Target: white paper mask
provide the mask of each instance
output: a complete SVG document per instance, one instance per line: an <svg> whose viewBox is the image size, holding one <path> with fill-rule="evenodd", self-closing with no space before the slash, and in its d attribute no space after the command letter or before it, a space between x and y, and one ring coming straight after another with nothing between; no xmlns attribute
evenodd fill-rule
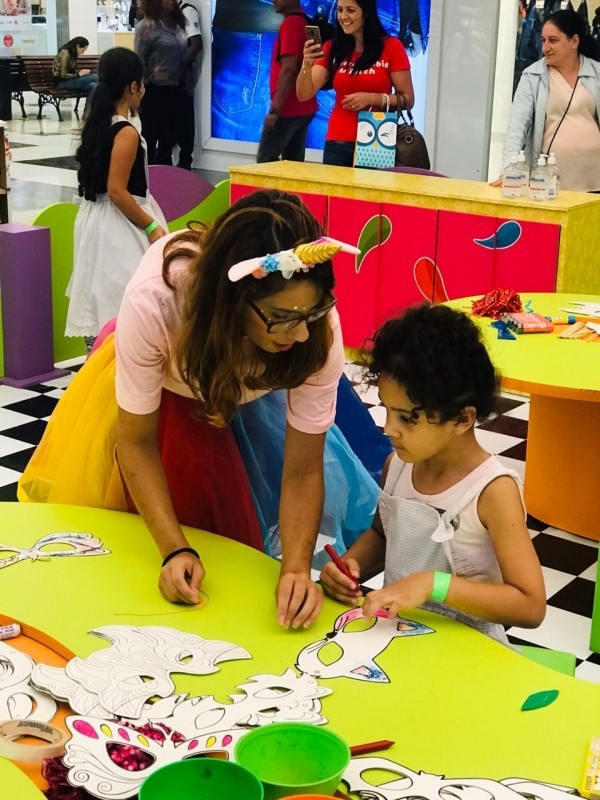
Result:
<svg viewBox="0 0 600 800"><path fill-rule="evenodd" d="M104 548L101 540L88 533L64 532L57 532L43 537L33 544L31 548L21 548L11 545L0 544L0 552L8 552L14 554L0 559L0 569L27 559L34 560L47 560L53 558L103 555L112 552ZM43 549L51 545L64 544L66 548L62 550L52 549Z"/></svg>
<svg viewBox="0 0 600 800"><path fill-rule="evenodd" d="M57 712L57 706L53 699L47 695L39 692L29 684L30 675L35 666L35 662L26 654L0 641L0 719L27 719L31 717L44 722L50 721Z"/></svg>
<svg viewBox="0 0 600 800"><path fill-rule="evenodd" d="M65 719L72 737L66 746L66 752L63 761L69 768L68 779L72 785L84 787L87 792L97 797L123 799L135 796L139 791L140 785L152 772L169 763L191 757L223 755L231 759L235 744L247 731L243 729L223 733L218 736L212 735L199 737L176 744L169 739L158 742L118 723L74 716ZM138 747L155 760L147 769L140 771L130 771L113 762L107 748L111 745Z"/></svg>
<svg viewBox="0 0 600 800"><path fill-rule="evenodd" d="M100 713L105 717L117 716L138 719L145 703L153 696L165 697L174 691L174 684L170 676L171 672L202 675L218 671L217 663L227 660L252 658L247 651L228 642L204 639L198 635L164 627L106 626L92 630L92 634L106 639L113 644L107 649L95 652L86 659L76 657L68 662L62 675L50 668L35 668L32 679L36 686L54 695L68 700L73 710L79 713L96 715Z"/></svg>
<svg viewBox="0 0 600 800"><path fill-rule="evenodd" d="M236 687L243 692L229 695L233 703L220 704L213 696L189 697L182 695L172 696L154 703L142 713L142 720L163 723L188 738L204 734L221 732L238 726L255 727L275 722L298 721L319 725L326 724L327 719L320 714L321 706L319 698L331 694L332 690L318 685L314 678L304 675L298 677L291 668L281 676L267 674L250 677L249 683Z"/></svg>
<svg viewBox="0 0 600 800"><path fill-rule="evenodd" d="M564 787L512 778L499 781L481 778L464 778L446 779L442 776L421 771L417 773L402 765L384 758L372 757L353 759L343 776L343 780L348 786L350 792L355 793L364 800L413 800L417 798L424 800L528 800L532 797L538 800L571 800L575 790ZM369 770L387 771L399 777L376 786L364 780L362 775Z"/></svg>
<svg viewBox="0 0 600 800"><path fill-rule="evenodd" d="M388 675L375 663L375 658L384 651L393 639L402 637L434 633L433 629L413 621L396 617L392 619L373 617L371 626L367 630L345 632L345 627L356 620L362 618L362 608L355 608L341 615L336 619L333 631L328 634L326 638L305 647L298 656L296 666L302 672L323 679L346 677L360 680L378 682L389 682ZM319 656L320 651L333 641L340 649L340 657L331 664L324 663Z"/></svg>

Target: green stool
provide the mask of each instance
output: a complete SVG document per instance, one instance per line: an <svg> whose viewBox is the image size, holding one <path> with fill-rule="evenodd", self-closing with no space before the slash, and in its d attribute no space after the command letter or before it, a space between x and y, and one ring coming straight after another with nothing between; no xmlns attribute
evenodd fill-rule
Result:
<svg viewBox="0 0 600 800"><path fill-rule="evenodd" d="M547 649L540 647L519 645L519 650L521 654L530 660L554 670L570 676L575 676L576 658L574 654L567 652Z"/></svg>

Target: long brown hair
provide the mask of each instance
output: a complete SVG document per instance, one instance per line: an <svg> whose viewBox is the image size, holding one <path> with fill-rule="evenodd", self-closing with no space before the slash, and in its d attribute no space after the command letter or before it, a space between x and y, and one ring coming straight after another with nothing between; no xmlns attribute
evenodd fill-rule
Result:
<svg viewBox="0 0 600 800"><path fill-rule="evenodd" d="M331 330L327 316L310 323L310 335L307 341L295 344L288 352L270 354L256 346L249 359L245 343L244 321L249 301L256 303L283 290L293 281L305 281L314 285L319 295L319 305L328 302L334 287L333 269L330 260L305 272L297 272L287 281L279 271L259 280L250 275L235 283L230 281L227 274L230 267L239 261L291 248L300 243L311 241L323 235L319 223L295 195L275 190L257 191L241 199L216 220L212 228L187 231L172 239L165 249L163 277L170 287L169 267L176 258L190 257L189 280L185 284L182 332L175 345L173 358L182 379L201 403L200 416L223 424L230 421L242 396L243 387L253 390L297 387L325 365L332 340Z"/></svg>

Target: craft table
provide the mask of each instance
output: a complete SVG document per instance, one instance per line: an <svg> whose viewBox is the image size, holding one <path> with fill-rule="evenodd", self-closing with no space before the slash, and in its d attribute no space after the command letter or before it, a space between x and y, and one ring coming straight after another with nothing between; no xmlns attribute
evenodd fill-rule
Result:
<svg viewBox="0 0 600 800"><path fill-rule="evenodd" d="M477 632L451 620L426 612L410 611L404 616L432 627L435 633L395 639L375 661L390 677L390 683L373 683L343 677L319 682L334 692L320 701L331 728L352 744L385 739L395 740L395 747L381 754L412 769L453 777L528 778L569 786L578 786L589 739L599 733L600 687L541 667ZM174 676L178 691L214 696L222 700L253 675L268 673L280 675L295 664L297 655L307 645L325 637L344 607L328 599L319 620L308 630L285 631L276 622L273 595L279 565L268 557L235 542L188 528L189 543L202 554L207 573L204 585L205 603L197 608L170 605L156 590L160 559L140 518L130 514L69 506L1 503L2 543L30 549L40 537L59 531L89 532L100 538L109 555L20 562L0 569L0 606L5 616L35 627L81 657L102 649L102 640L86 632L108 624L169 626L243 646L252 654L252 660L223 661L215 674L200 676ZM7 760L0 758L0 796L9 800L25 797L22 777ZM558 688L558 700L544 708L522 713L521 704L531 693ZM5 642L18 646L19 638Z"/></svg>
<svg viewBox="0 0 600 800"><path fill-rule="evenodd" d="M591 539L600 540L600 494L597 489L600 471L600 359L600 342L558 339L557 334L567 326L558 327L553 333L517 335L516 341L499 339L490 319L473 317L480 325L492 360L501 373L503 389L529 393L531 397L527 443L525 482L525 503L530 514L548 524ZM522 294L523 305L530 299L532 309L544 315L566 314L561 307L569 307L574 300L600 303L600 296L580 294ZM475 296L448 302L451 307L469 311Z"/></svg>

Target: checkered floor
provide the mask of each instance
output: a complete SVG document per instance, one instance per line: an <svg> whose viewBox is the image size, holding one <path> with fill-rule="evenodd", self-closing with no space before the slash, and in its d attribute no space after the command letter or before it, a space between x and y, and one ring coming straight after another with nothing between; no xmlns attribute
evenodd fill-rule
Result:
<svg viewBox="0 0 600 800"><path fill-rule="evenodd" d="M545 575L548 603L546 618L540 627L534 630L510 628L509 637L513 643L531 644L575 653L578 662L577 677L600 683L600 655L592 653L588 647L598 552L598 543L547 526L530 517L528 524ZM16 498L16 483L42 434L49 416L71 379L67 376L25 389L16 389L0 384L0 500L13 502ZM529 405L525 397L504 394L502 402L502 412L497 418L478 427L476 436L487 450L500 456L507 465L523 475L526 443ZM382 425L384 420L383 408L379 404L375 387L364 388L361 383L356 389L378 425ZM356 384L360 377L356 366L349 364L347 370L348 377ZM59 365L75 372L81 364L81 359Z"/></svg>

